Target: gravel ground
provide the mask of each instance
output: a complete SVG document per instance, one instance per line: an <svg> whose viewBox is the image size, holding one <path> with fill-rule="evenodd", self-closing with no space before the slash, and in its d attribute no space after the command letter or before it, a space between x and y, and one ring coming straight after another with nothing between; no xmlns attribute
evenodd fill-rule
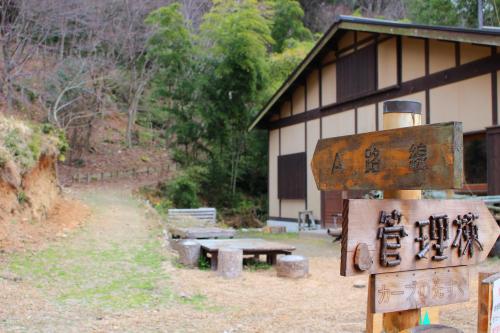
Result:
<svg viewBox="0 0 500 333"><path fill-rule="evenodd" d="M333 244L328 236L304 235L298 237L290 235L264 236L296 245L298 253L310 256L310 277L300 280L277 279L274 269L255 271L246 270L241 278L234 280L223 280L210 271L180 268L175 261L175 253L165 246L159 221L156 215L131 196L131 189L123 186L94 189L73 189L70 196L83 200L93 213L84 227L65 238L58 240L45 249L26 254L6 255L1 259L0 280L0 332L363 332L365 324L367 288L354 288L354 282L366 282L365 278L344 278L339 276L339 243ZM471 299L468 303L441 307L441 322L461 329L465 332L474 332L477 313L477 274L472 271ZM500 265L498 260L490 260L479 269L498 269ZM262 236L257 234L246 234L250 236Z"/></svg>

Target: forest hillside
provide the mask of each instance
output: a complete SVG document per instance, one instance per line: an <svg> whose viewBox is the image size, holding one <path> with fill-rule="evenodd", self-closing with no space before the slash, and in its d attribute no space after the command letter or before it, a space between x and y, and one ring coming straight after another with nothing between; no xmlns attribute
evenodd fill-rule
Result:
<svg viewBox="0 0 500 333"><path fill-rule="evenodd" d="M225 209L229 215L235 213L262 218L266 215L267 167L265 161L267 138L265 133L247 131L249 122L340 13L344 14L434 24L475 27L477 23L476 1L460 0L235 0L86 0L5 0L0 3L0 109L2 114L56 129L64 134L68 147L65 160L59 162L62 179L69 184L74 175L83 172L108 172L177 164L175 177L155 190L162 206L196 207L203 204ZM499 0L487 0L483 12L485 25L499 26Z"/></svg>

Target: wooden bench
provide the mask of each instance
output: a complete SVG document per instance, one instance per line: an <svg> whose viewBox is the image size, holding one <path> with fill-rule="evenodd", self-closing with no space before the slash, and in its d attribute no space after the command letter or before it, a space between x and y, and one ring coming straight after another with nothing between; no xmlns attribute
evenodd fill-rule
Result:
<svg viewBox="0 0 500 333"><path fill-rule="evenodd" d="M168 209L168 221L177 221L188 218L194 219L198 220L202 222L207 222L215 224L216 220L216 208L211 208L205 207L207 208L187 209Z"/></svg>
<svg viewBox="0 0 500 333"><path fill-rule="evenodd" d="M290 255L295 249L295 247L285 244L258 239L225 239L223 240L198 240L198 242L201 246L201 256L203 256L210 259L212 270L216 270L218 261L218 252L220 248L229 247L240 249L243 251L243 255L266 255L268 265L276 265L277 255L281 254Z"/></svg>

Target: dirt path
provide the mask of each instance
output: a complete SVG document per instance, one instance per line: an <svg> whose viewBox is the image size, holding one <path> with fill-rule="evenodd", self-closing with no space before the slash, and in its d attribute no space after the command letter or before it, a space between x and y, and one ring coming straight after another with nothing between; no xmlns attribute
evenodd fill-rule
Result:
<svg viewBox="0 0 500 333"><path fill-rule="evenodd" d="M363 332L364 326L367 288L353 288L354 281L359 279L343 278L339 277L339 244L332 245L329 238L281 236L281 241L297 245L298 251L309 256L311 276L303 280L285 280L276 278L274 269L262 271L245 271L242 278L229 281L220 279L211 272L179 268L175 263L175 255L163 246L161 227L157 217L132 196L129 187L73 190L70 195L84 201L92 209L92 214L85 226L44 249L34 253L3 257L0 282L0 332ZM472 302L443 308L442 322L462 328L466 332L475 332L476 285L472 284ZM498 260L487 263L498 267Z"/></svg>

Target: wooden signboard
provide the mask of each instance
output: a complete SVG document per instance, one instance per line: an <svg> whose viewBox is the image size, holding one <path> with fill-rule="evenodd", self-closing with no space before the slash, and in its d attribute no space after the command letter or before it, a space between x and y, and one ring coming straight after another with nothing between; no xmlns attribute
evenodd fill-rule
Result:
<svg viewBox="0 0 500 333"><path fill-rule="evenodd" d="M467 266L460 266L456 267L444 268L385 274L377 274L371 282L375 284L372 289L376 294L371 298L372 302L372 312L378 313L389 312L393 312L426 307L450 304L468 301L469 297L469 271Z"/></svg>
<svg viewBox="0 0 500 333"><path fill-rule="evenodd" d="M311 164L316 183L319 189L324 191L335 190L369 190L373 189L392 190L419 189L447 189L462 188L463 146L462 124L458 122L447 123L401 128L319 140L317 144Z"/></svg>
<svg viewBox="0 0 500 333"><path fill-rule="evenodd" d="M498 332L496 333L500 332L500 279L496 279L492 284L492 302L491 319L490 323L491 327L491 332L493 333Z"/></svg>
<svg viewBox="0 0 500 333"><path fill-rule="evenodd" d="M484 261L499 235L500 229L483 202L463 200L406 200L390 199L380 200L356 199L354 200L344 200L344 218L342 232L341 275L346 276L361 274L376 274L455 266L466 266Z"/></svg>

